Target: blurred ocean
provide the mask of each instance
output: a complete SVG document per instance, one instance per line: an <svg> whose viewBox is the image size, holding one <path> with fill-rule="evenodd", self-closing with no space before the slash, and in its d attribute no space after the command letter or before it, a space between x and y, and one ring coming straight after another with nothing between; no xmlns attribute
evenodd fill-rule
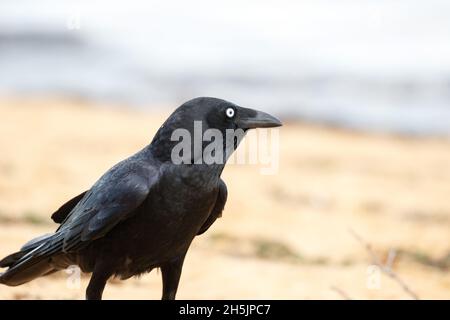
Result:
<svg viewBox="0 0 450 320"><path fill-rule="evenodd" d="M63 95L124 103L139 107L168 104L172 106L192 97L204 95L222 97L244 106L259 108L281 116L366 130L426 135L450 135L450 0L295 0L159 1L141 0L121 1L91 0L61 1L1 0L0 5L0 95Z"/></svg>

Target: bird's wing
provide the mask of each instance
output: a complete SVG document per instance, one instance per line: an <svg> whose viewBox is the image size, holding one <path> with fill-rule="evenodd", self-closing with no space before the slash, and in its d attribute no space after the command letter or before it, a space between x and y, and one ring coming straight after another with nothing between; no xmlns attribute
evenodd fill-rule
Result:
<svg viewBox="0 0 450 320"><path fill-rule="evenodd" d="M158 170L156 167L139 163L124 162L117 165L105 174L85 195L72 210L57 231L63 238L63 251L68 252L87 244L91 241L103 237L121 221L131 216L134 212L144 201L158 180Z"/></svg>
<svg viewBox="0 0 450 320"><path fill-rule="evenodd" d="M68 201L64 204L56 211L52 214L51 219L56 223L57 223L61 224L66 218L73 209L84 196L88 191L86 191Z"/></svg>
<svg viewBox="0 0 450 320"><path fill-rule="evenodd" d="M204 224L202 226L197 234L198 235L200 235L207 231L210 227L216 220L216 219L221 217L225 204L227 200L227 194L228 194L226 185L222 179L220 179L219 186L219 191L217 197L216 202L208 218Z"/></svg>

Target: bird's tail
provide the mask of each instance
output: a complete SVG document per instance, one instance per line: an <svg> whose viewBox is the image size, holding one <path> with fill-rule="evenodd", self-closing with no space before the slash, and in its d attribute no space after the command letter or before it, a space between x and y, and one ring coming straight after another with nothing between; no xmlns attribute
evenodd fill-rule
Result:
<svg viewBox="0 0 450 320"><path fill-rule="evenodd" d="M0 273L0 284L4 284L10 286L17 286L30 281L36 278L52 272L54 269L50 263L51 255L58 251L60 247L59 241L52 235L45 235L32 240L23 246L20 251L11 254L0 260L0 267L3 268L9 267L4 273Z"/></svg>

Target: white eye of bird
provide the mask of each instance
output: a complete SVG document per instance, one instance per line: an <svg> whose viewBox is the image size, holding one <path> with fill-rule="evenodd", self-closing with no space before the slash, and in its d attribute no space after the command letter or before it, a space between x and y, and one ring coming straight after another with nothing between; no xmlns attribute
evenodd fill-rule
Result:
<svg viewBox="0 0 450 320"><path fill-rule="evenodd" d="M226 114L228 118L232 118L235 114L235 110L232 108L227 108L226 110Z"/></svg>

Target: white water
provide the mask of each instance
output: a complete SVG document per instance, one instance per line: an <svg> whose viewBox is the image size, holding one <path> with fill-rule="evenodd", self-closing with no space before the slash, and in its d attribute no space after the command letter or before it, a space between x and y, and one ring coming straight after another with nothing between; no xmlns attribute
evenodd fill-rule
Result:
<svg viewBox="0 0 450 320"><path fill-rule="evenodd" d="M45 1L3 0L0 4L0 94L65 94L95 99L124 102L143 107L159 103L177 104L194 96L205 95L222 97L242 105L308 120L364 129L408 133L450 135L450 1L446 0L280 0L211 1L203 0L179 1L120 1L92 0L65 1L57 0Z"/></svg>

